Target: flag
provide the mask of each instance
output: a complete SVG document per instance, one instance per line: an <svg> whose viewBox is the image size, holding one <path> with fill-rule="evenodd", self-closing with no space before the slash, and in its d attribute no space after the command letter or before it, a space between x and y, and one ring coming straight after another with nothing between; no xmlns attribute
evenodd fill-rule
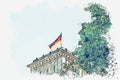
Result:
<svg viewBox="0 0 120 80"><path fill-rule="evenodd" d="M51 49L54 49L59 43L61 47L62 45L61 46L62 40L62 33L61 33L54 42L49 45L50 50Z"/></svg>

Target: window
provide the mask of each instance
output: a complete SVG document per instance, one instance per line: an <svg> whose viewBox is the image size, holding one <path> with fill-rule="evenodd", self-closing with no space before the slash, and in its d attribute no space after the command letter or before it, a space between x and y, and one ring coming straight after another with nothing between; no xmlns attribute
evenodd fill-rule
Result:
<svg viewBox="0 0 120 80"><path fill-rule="evenodd" d="M54 74L55 72L55 65L53 68Z"/></svg>
<svg viewBox="0 0 120 80"><path fill-rule="evenodd" d="M65 63L65 59L66 58L62 57L62 63Z"/></svg>
<svg viewBox="0 0 120 80"><path fill-rule="evenodd" d="M48 73L48 68L46 71L47 75Z"/></svg>

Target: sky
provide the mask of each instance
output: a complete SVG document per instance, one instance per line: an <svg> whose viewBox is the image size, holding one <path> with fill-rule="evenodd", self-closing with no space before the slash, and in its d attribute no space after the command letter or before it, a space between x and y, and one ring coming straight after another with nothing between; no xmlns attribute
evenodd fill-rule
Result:
<svg viewBox="0 0 120 80"><path fill-rule="evenodd" d="M7 79L14 80L32 80L33 78L36 80L40 80L48 79L54 80L54 77L60 78L60 80L64 79L56 75L46 77L43 75L41 76L30 74L29 69L25 66L28 64L32 62L32 60L45 54L49 53L50 49L49 49L48 45L54 41L61 32L62 32L63 35L62 46L69 49L71 51L73 51L77 46L79 38L78 32L81 28L80 23L90 21L90 15L89 13L84 11L84 7L90 2L93 2L100 3L107 8L107 10L110 14L112 23L112 27L109 33L111 37L111 40L115 46L116 50L116 54L117 60L118 62L120 57L119 54L120 50L119 47L120 39L118 34L120 34L120 30L119 26L120 24L118 18L120 13L118 9L119 4L117 1L103 0L88 0L90 1L84 0L3 0L5 1L0 0L0 64L1 62L0 73L3 76L0 76L0 80L9 80ZM85 78L83 78L83 80L91 77L92 80L93 76L88 76ZM118 67L120 65L119 61L118 63ZM96 80L100 78L96 77ZM119 74L119 70L117 73ZM44 76L45 78L41 78Z"/></svg>

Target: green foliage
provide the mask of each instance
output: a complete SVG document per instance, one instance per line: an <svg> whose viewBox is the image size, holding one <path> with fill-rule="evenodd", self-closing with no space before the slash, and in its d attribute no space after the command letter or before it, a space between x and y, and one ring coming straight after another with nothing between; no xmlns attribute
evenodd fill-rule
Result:
<svg viewBox="0 0 120 80"><path fill-rule="evenodd" d="M88 23L85 23L87 22L81 24L82 28L79 32L80 38L81 39L78 43L78 45L81 45L81 47L76 48L74 52L72 52L76 55L78 55L78 61L77 61L78 63L83 65L83 69L88 73L90 74L92 73L96 73L102 75L102 76L107 74L106 68L108 67L109 63L108 56L110 52L109 53L109 49L107 45L108 43L105 37L102 36L104 35L108 32L110 27L111 27L111 22L109 16L106 11L104 7L98 4L92 4L94 3L90 4L89 4L87 8L85 8L85 10L90 12L91 14L91 19L92 21Z"/></svg>

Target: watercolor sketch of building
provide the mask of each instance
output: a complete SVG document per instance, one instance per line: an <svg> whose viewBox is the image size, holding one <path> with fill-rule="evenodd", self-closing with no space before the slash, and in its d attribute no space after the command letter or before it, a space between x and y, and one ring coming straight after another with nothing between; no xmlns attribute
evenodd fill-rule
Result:
<svg viewBox="0 0 120 80"><path fill-rule="evenodd" d="M67 71L78 72L79 76L81 76L85 75L85 70L84 72L81 68L82 66L76 63L77 57L73 55L70 51L66 50L68 49L66 48L60 47L62 48L57 48L57 49L53 51L48 53L48 54L41 56L43 57L37 58L34 60L32 60L34 61L26 66L31 69L29 70L33 73L39 72L37 73L42 74L44 74L51 75L55 73L60 74L58 75L62 75Z"/></svg>

